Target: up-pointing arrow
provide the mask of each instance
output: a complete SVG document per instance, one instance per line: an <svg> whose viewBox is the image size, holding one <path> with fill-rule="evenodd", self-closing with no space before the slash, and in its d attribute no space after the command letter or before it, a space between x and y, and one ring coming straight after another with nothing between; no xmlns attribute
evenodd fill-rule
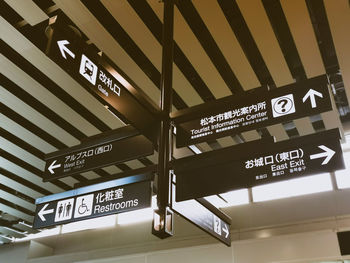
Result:
<svg viewBox="0 0 350 263"><path fill-rule="evenodd" d="M73 59L75 58L75 54L70 50L68 49L66 45L71 43L68 42L70 41L64 40L59 40L61 41L57 41L57 43L59 47L61 53L64 58L67 59L66 54L66 53L70 55Z"/></svg>
<svg viewBox="0 0 350 263"><path fill-rule="evenodd" d="M315 89L309 89L309 90L305 95L302 100L303 100L303 104L309 97L310 99L312 109L313 108L317 107L315 96L319 96L317 97L323 98L322 92L321 94L320 92L313 90Z"/></svg>
<svg viewBox="0 0 350 263"><path fill-rule="evenodd" d="M229 230L226 224L224 224L224 228L222 229L225 233L226 234L225 238L227 238L229 234Z"/></svg>
<svg viewBox="0 0 350 263"><path fill-rule="evenodd" d="M54 211L54 209L51 209L45 210L49 204L45 204L39 212L38 214L41 220L44 222L46 221L46 217L45 219L44 215L53 213Z"/></svg>
<svg viewBox="0 0 350 263"><path fill-rule="evenodd" d="M322 164L323 165L327 164L334 155L336 153L333 150L323 145L320 145L317 147L325 151L320 153L310 155L310 159L316 159L326 157L323 161Z"/></svg>
<svg viewBox="0 0 350 263"><path fill-rule="evenodd" d="M49 172L52 174L56 173L54 171L54 169L61 167L61 164L56 164L56 160L54 160L50 165L48 168Z"/></svg>

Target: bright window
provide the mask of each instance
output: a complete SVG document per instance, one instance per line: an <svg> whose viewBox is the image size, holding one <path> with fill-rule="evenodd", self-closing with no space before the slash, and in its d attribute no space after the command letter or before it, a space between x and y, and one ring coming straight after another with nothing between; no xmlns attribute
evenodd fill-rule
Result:
<svg viewBox="0 0 350 263"><path fill-rule="evenodd" d="M294 179L284 181L260 186L252 187L253 201L258 202L289 197L302 195L321 192L328 191L332 190L332 185L330 176L329 172L324 174L321 174Z"/></svg>
<svg viewBox="0 0 350 263"><path fill-rule="evenodd" d="M335 172L336 179L337 185L339 189L350 188L350 166L348 165L350 161L350 152L344 152L343 154L344 162L346 167L347 168L343 170L339 170Z"/></svg>
<svg viewBox="0 0 350 263"><path fill-rule="evenodd" d="M215 206L220 208L238 205L247 204L249 203L248 190L246 189L239 189L241 190L237 190L224 193L220 194L221 198L216 195L209 196L204 198L207 200Z"/></svg>

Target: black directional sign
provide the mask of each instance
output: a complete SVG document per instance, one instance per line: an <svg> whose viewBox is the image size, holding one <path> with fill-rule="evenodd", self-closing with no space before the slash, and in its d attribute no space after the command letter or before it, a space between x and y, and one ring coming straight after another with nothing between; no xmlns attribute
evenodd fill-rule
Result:
<svg viewBox="0 0 350 263"><path fill-rule="evenodd" d="M89 192L79 195L71 195L63 199L54 200L49 202L37 204L33 227L36 229L56 225L79 221L103 216L136 210L152 206L151 205L151 181L144 181L131 184L118 186L93 192Z"/></svg>
<svg viewBox="0 0 350 263"><path fill-rule="evenodd" d="M53 29L48 48L48 56L98 99L105 105L109 107L117 116L125 122L131 124L153 141L155 141L155 130L157 126L153 125L158 121L153 116L155 108L148 102L129 84L119 75L118 70L111 66L97 54L92 52L91 48L78 37L74 33L70 27L61 25L58 27L57 22L53 25Z"/></svg>
<svg viewBox="0 0 350 263"><path fill-rule="evenodd" d="M254 141L206 153L177 160L174 164L174 170L177 177L177 191L176 196L178 201L201 197L225 192L236 189L250 187L268 183L320 173L329 172L344 168L340 138L338 129L335 129L275 143L267 141Z"/></svg>
<svg viewBox="0 0 350 263"><path fill-rule="evenodd" d="M332 110L331 100L329 94L327 77L324 75L297 83L274 89L268 91L261 88L250 92L246 92L243 96L239 95L235 95L211 102L185 109L174 113L172 117L176 124L177 132L177 147L180 147L204 141L259 128L323 112Z"/></svg>
<svg viewBox="0 0 350 263"><path fill-rule="evenodd" d="M129 160L147 156L153 154L154 150L153 145L147 138L139 134L135 129L130 126L128 126L100 135L95 139L84 142L79 145L66 149L51 153L46 156L46 165L44 175L44 181L48 181L74 174L79 173L114 164L120 162L124 162Z"/></svg>
<svg viewBox="0 0 350 263"><path fill-rule="evenodd" d="M174 199L176 185L173 185L173 192L172 209L181 216L203 230L209 234L222 242L228 246L231 246L231 240L230 227L231 221L229 218L216 208L217 213L215 213L209 209L200 202L196 200L189 200L180 202L176 202L175 197Z"/></svg>

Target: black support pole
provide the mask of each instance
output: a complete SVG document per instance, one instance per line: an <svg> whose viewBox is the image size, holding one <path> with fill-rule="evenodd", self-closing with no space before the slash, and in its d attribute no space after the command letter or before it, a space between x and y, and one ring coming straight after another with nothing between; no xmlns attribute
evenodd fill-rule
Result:
<svg viewBox="0 0 350 263"><path fill-rule="evenodd" d="M174 8L174 0L164 0L163 27L162 62L161 87L161 100L160 105L162 118L160 124L158 158L158 172L157 197L158 211L155 212L152 233L161 238L165 238L172 235L172 224L173 218L172 213L169 208L169 178L170 174L169 167L169 162L171 158L172 136L170 119L170 115L172 104L172 86L173 64L173 42Z"/></svg>

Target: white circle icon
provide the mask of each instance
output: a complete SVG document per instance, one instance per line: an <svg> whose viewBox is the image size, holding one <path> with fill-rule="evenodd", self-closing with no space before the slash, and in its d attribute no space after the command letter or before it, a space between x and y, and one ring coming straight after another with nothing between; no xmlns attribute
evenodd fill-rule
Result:
<svg viewBox="0 0 350 263"><path fill-rule="evenodd" d="M293 113L295 112L295 106L294 101L293 94L290 94L275 98L274 97L271 101L273 117L277 117Z"/></svg>

